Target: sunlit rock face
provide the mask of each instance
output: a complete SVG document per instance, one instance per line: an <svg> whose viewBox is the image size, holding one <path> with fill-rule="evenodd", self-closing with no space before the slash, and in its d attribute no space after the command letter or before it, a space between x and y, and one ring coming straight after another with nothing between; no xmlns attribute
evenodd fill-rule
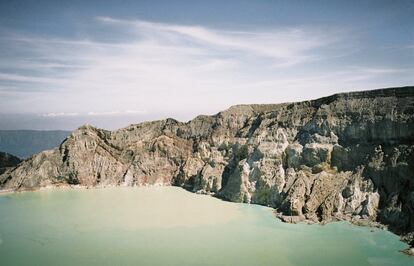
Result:
<svg viewBox="0 0 414 266"><path fill-rule="evenodd" d="M268 205L278 210L284 220L292 222L303 220L326 221L337 219L376 221L389 225L394 232L406 235L408 241L414 232L414 87L405 87L339 94L315 100L295 103L267 105L238 105L212 116L200 116L186 123L170 119L138 124L114 131L98 129L88 125L78 128L56 149L37 154L0 176L0 184L3 189L30 189L46 186L76 184L88 186L167 184L182 186L195 192L212 194L231 201Z"/></svg>

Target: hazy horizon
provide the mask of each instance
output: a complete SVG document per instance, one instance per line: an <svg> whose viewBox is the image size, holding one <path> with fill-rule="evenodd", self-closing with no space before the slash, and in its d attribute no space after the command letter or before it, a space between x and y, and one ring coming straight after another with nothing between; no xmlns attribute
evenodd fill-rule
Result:
<svg viewBox="0 0 414 266"><path fill-rule="evenodd" d="M343 92L414 85L414 4L410 1L299 1L295 2L277 1L235 1L217 1L109 1L102 3L95 1L74 1L58 3L54 1L2 1L0 7L0 129L72 130L85 123L108 129L114 129L145 121L170 117L182 121L187 121L201 114L211 115L237 104L281 103L308 100Z"/></svg>

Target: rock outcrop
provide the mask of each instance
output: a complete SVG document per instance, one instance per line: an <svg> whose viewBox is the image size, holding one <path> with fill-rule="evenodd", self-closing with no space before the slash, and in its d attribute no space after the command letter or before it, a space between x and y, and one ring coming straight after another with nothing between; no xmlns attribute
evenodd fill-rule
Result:
<svg viewBox="0 0 414 266"><path fill-rule="evenodd" d="M212 194L231 201L260 204L274 207L284 221L295 222L304 220L317 221L343 220L377 222L388 226L391 230L403 236L407 242L413 241L414 229L414 87L403 87L360 92L344 93L305 102L265 105L238 105L212 116L200 116L186 123L170 119L141 123L111 132L86 125L77 129L56 149L39 153L24 161L19 166L0 175L0 186L4 189L24 190L46 186L78 184L88 186L164 184L181 186L195 192Z"/></svg>
<svg viewBox="0 0 414 266"><path fill-rule="evenodd" d="M17 166L21 161L21 159L15 156L8 153L2 152L0 152L0 175L9 169L10 169Z"/></svg>

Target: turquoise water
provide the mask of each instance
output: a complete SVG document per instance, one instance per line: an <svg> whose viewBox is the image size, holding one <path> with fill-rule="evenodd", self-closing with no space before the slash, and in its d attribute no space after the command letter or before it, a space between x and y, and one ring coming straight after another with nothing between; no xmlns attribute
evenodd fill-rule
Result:
<svg viewBox="0 0 414 266"><path fill-rule="evenodd" d="M271 209L260 206L226 202L207 196L194 194L176 187L149 187L145 188L113 188L86 190L52 190L11 194L0 196L0 265L414 265L414 258L402 254L398 251L407 247L397 236L383 230L353 226L347 223L332 223L324 226L300 224L296 225L282 223L273 216Z"/></svg>

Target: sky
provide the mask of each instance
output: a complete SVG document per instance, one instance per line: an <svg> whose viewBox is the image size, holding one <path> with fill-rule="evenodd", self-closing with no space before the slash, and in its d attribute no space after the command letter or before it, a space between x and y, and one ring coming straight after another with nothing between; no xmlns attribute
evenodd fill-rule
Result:
<svg viewBox="0 0 414 266"><path fill-rule="evenodd" d="M121 128L133 123L170 117L185 122L200 114L214 114L235 104L291 102L317 98L339 92L414 85L414 1L403 0L389 1L275 1L215 1L156 1L40 1L0 0L0 129L59 129L72 130L85 123L108 129Z"/></svg>

